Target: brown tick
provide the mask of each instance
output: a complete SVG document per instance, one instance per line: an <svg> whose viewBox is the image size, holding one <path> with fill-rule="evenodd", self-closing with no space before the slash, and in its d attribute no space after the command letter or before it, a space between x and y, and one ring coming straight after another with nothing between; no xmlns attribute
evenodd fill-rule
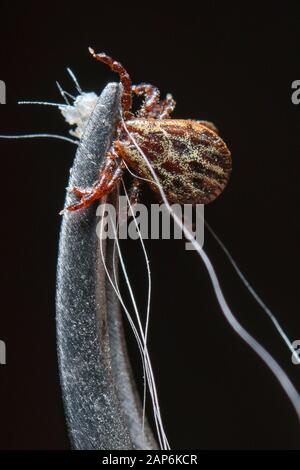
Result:
<svg viewBox="0 0 300 470"><path fill-rule="evenodd" d="M155 87L149 84L132 85L131 79L128 73L120 63L115 61L104 53L97 54L90 48L90 52L95 59L108 65L113 71L118 73L123 87L123 92L121 98L121 108L124 121L128 130L151 164L170 203L206 204L214 200L224 189L228 181L231 171L231 157L228 148L219 136L216 128L213 124L206 121L180 120L171 119L170 116L175 107L175 102L171 95L167 95L166 99L161 101L159 90ZM155 192L160 192L140 151L127 134L120 119L116 131L116 137L108 151L99 172L99 178L91 188L85 189L75 187L70 190L80 198L79 202L68 207L68 211L74 211L88 206L110 193L122 177L127 164L138 176L149 180L150 185ZM133 94L144 96L145 100L139 111L134 115L131 111ZM133 194L137 196L141 180L135 179L133 187Z"/></svg>

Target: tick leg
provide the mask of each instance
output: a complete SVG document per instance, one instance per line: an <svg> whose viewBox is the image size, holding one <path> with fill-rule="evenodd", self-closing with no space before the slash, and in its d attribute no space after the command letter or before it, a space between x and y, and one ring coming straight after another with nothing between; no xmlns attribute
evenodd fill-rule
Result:
<svg viewBox="0 0 300 470"><path fill-rule="evenodd" d="M176 101L173 98L171 94L167 94L166 99L161 102L161 112L158 117L160 119L165 119L169 117L170 115L174 110L176 105Z"/></svg>
<svg viewBox="0 0 300 470"><path fill-rule="evenodd" d="M99 175L99 179L93 186L90 190L81 190L77 188L73 188L75 193L78 192L78 195L83 194L79 203L68 206L67 210L71 211L75 211L85 207L89 207L93 202L102 198L108 194L112 191L123 174L123 170L124 166L123 162L117 158L115 154L109 151L107 154L106 160L104 166L100 171Z"/></svg>
<svg viewBox="0 0 300 470"><path fill-rule="evenodd" d="M95 53L93 49L89 47L89 51L93 57L97 60L106 64L111 68L111 70L119 74L120 80L123 87L123 93L121 99L122 108L125 119L132 116L130 110L132 106L132 102L131 79L128 73L124 67L118 62L113 59L109 56L104 53Z"/></svg>
<svg viewBox="0 0 300 470"><path fill-rule="evenodd" d="M145 95L145 101L138 113L138 117L144 117L160 119L164 119L168 118L173 111L176 105L176 103L172 96L173 95L168 94L165 100L159 102L160 93L157 88L150 84L146 84L142 83L142 84L132 86L132 90L136 95Z"/></svg>
<svg viewBox="0 0 300 470"><path fill-rule="evenodd" d="M72 187L74 188L70 188L69 191L70 192L76 195L76 196L81 198L82 197L86 196L91 193L89 192L92 190L88 189L81 189L77 187Z"/></svg>
<svg viewBox="0 0 300 470"><path fill-rule="evenodd" d="M141 117L149 116L149 115L155 108L159 106L159 101L160 93L158 89L154 86L150 84L143 83L132 86L132 90L135 94L139 96L144 95L145 97L145 101L139 111L138 115Z"/></svg>
<svg viewBox="0 0 300 470"><path fill-rule="evenodd" d="M93 187L86 189L82 189L78 187L74 186L76 187L69 188L68 191L74 194L78 197L82 198L82 197L90 195L93 190ZM97 184L97 183L98 182L94 183Z"/></svg>
<svg viewBox="0 0 300 470"><path fill-rule="evenodd" d="M138 203L140 196L143 182L139 179L138 178L134 178L134 179L132 182L132 184L129 191L129 200L132 207L133 205L133 207Z"/></svg>

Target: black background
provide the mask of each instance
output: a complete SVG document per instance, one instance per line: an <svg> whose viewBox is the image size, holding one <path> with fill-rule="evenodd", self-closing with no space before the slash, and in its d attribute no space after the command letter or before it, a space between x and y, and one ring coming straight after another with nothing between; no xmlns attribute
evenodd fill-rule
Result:
<svg viewBox="0 0 300 470"><path fill-rule="evenodd" d="M263 10L220 6L214 2L196 7L189 2L167 8L149 3L121 4L109 7L102 2L95 4L62 4L58 7L30 2L10 10L4 1L1 5L1 34L0 77L7 84L7 104L0 107L0 133L8 134L48 132L68 135L68 129L57 109L15 105L21 99L60 101L54 80L59 80L67 90L74 91L65 70L68 65L75 72L84 90L100 92L107 82L116 78L106 67L91 60L86 48L91 45L98 51L105 51L126 65L135 83L145 81L158 85L163 95L171 91L178 102L174 117L212 120L217 125L232 153L234 165L231 181L223 195L206 209L206 218L228 247L244 273L274 312L292 340L300 338L299 300L299 154L300 108L291 103L291 82L300 78L300 12L287 4ZM147 243L153 275L153 296L150 337L150 347L166 429L172 448L240 449L299 448L299 425L294 410L273 375L228 326L217 304L206 272L198 255L184 250L184 242L153 241ZM1 191L2 279L0 338L7 344L7 366L0 366L0 449L69 449L58 379L55 337L55 272L60 219L58 212L63 207L65 188L75 149L70 143L37 139L29 141L0 141L1 163ZM219 275L225 295L237 317L272 353L300 390L299 367L292 364L289 352L262 311L249 296L217 245L207 233L205 247ZM146 277L142 256L132 241L126 247L128 265L140 305L146 303ZM152 195L146 191L145 200L151 201ZM133 361L138 361L132 346Z"/></svg>

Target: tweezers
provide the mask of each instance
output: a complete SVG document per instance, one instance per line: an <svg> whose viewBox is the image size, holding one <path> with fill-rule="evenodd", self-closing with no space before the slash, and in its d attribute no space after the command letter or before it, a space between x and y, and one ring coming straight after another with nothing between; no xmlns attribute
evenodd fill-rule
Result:
<svg viewBox="0 0 300 470"><path fill-rule="evenodd" d="M129 450L138 449L156 449L157 445L150 429L146 422L144 432L142 426L142 409L127 352L119 302L108 279L100 256L99 239L96 232L97 221L96 204L86 209L73 212L64 211L60 235L57 276L56 310L57 326L57 344L61 386L67 425L72 448L77 449ZM101 163L113 138L116 122L119 116L121 86L115 83L109 83L99 98L80 142L70 174L69 187L91 187L97 177ZM113 240L104 241L105 259L109 272L113 272ZM65 207L75 202L75 196L67 192Z"/></svg>

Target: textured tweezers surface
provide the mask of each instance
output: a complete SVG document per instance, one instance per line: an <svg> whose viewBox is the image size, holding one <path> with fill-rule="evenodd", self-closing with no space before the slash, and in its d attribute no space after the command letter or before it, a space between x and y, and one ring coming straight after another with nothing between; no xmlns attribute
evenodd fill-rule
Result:
<svg viewBox="0 0 300 470"><path fill-rule="evenodd" d="M153 449L157 446L147 425L143 436L141 408L127 354L118 300L106 276L100 255L99 239L96 233L97 220L96 205L76 212L64 212L60 237L57 279L57 332L58 354L61 382L67 424L72 445L76 449ZM119 85L111 83L103 91L94 110L78 148L70 177L69 186L90 187L96 179L101 162L113 137L115 126L119 111L120 89ZM103 242L107 268L112 272L112 241ZM74 203L74 195L67 194L66 205Z"/></svg>

